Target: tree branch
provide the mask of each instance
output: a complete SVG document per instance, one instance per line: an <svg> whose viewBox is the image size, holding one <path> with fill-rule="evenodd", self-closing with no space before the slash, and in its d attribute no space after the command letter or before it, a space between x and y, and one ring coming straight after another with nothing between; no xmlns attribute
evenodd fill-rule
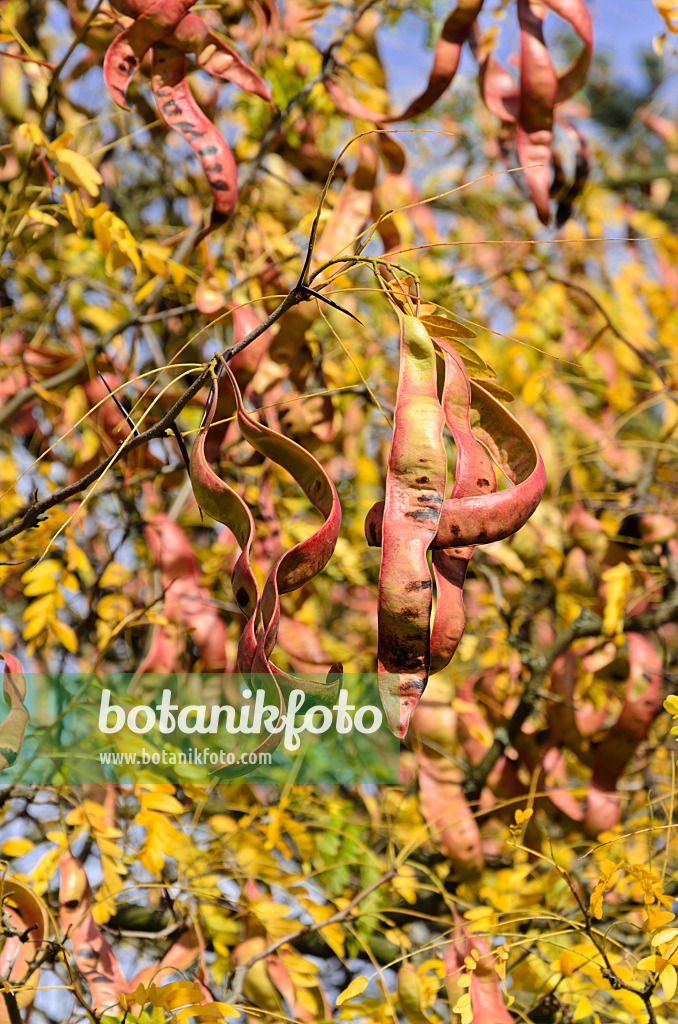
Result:
<svg viewBox="0 0 678 1024"><path fill-rule="evenodd" d="M0 544L36 525L45 512L77 495L98 479L123 456L153 439L165 436L179 414L188 403L212 378L211 370L208 366L187 389L170 410L156 424L137 436L130 435L111 456L79 480L54 492L44 499L33 503L17 513L18 521L0 531ZM245 348L278 320L289 308L307 299L298 283L276 309L271 312L257 327L222 355L228 361ZM61 378L74 367L70 367L64 374L56 375ZM119 333L119 326L112 335ZM130 323L136 322L136 316Z"/></svg>

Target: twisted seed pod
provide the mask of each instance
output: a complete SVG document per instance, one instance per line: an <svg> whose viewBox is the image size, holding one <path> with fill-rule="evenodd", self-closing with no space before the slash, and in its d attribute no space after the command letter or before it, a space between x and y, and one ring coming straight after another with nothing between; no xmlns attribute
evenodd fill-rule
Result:
<svg viewBox="0 0 678 1024"><path fill-rule="evenodd" d="M145 4L134 5L135 11L126 4L123 13L130 13L136 19L115 38L107 50L104 60L104 78L108 89L117 104L125 109L126 94L129 83L145 56L152 46L171 34L192 5L193 0L151 0Z"/></svg>
<svg viewBox="0 0 678 1024"><path fill-rule="evenodd" d="M487 391L476 381L471 381L471 421L474 434L488 450L503 473L514 486L498 492L470 497L446 499L443 503L438 531L431 545L434 549L493 542L510 536L526 523L541 500L546 482L544 465L533 441L514 417ZM365 529L368 544L379 547L382 542L382 522L384 514L384 502L377 502L366 516Z"/></svg>
<svg viewBox="0 0 678 1024"><path fill-rule="evenodd" d="M105 1010L112 1013L119 1012L118 1001L119 994L126 991L127 983L112 948L98 927L91 913L91 891L87 876L81 863L69 851L60 858L59 919L64 934L70 938L75 962L78 970L89 986L94 1013L100 1013Z"/></svg>
<svg viewBox="0 0 678 1024"><path fill-rule="evenodd" d="M328 701L336 699L340 683L341 666L334 664L325 682L301 681L289 677L269 661L277 639L280 617L280 595L299 589L324 569L336 546L341 522L341 509L334 485L318 461L297 443L254 420L245 410L240 391L230 368L225 365L236 398L238 422L243 436L257 451L289 472L314 506L324 516L325 522L313 535L281 555L269 574L262 594L260 608L260 627L257 634L257 646L252 665L253 672L274 672L283 689L302 688L311 696Z"/></svg>
<svg viewBox="0 0 678 1024"><path fill-rule="evenodd" d="M386 716L393 731L402 737L406 734L409 718L426 685L429 671L442 669L452 657L466 626L461 591L473 545L505 538L524 525L539 503L546 483L543 461L530 437L503 405L477 382L470 382L459 353L443 338L434 339L445 361L444 410L438 402L434 347L424 326L414 317L401 318L401 364L385 500L374 505L366 517L365 530L369 545L382 547L379 593L379 685ZM446 455L441 435L446 418L458 447L458 470L452 497L444 501ZM438 607L431 640L428 635L431 609L431 580L427 559L428 548L433 549L433 562L438 594ZM514 486L497 493L494 472L487 451Z"/></svg>
<svg viewBox="0 0 678 1024"><path fill-rule="evenodd" d="M593 41L591 17L584 0L518 0L521 48L520 63L520 87L516 86L511 76L489 52L479 58L479 73L481 93L490 111L507 123L516 124L515 137L518 159L523 168L525 181L539 217L546 224L550 217L549 202L552 156L552 130L555 107L571 97L584 83L592 55ZM581 39L583 46L570 66L560 73L556 72L543 36L543 21L548 9L567 21Z"/></svg>
<svg viewBox="0 0 678 1024"><path fill-rule="evenodd" d="M191 479L196 500L201 508L232 531L241 549L232 574L232 585L235 598L247 621L238 649L238 664L242 674L261 673L270 678L280 705L280 716L284 715L286 708L284 696L292 689L303 689L310 697L329 703L336 701L341 680L341 665L333 665L325 681L300 680L287 675L269 660L277 640L280 618L280 595L293 591L309 582L325 567L336 545L341 519L340 506L334 485L316 459L293 441L257 422L245 410L239 386L228 364L223 365L235 397L238 421L243 436L258 452L288 471L326 521L313 535L283 554L271 569L261 597L251 564L255 534L254 520L248 507L239 495L215 474L205 458L205 438L216 409L217 390L213 388L208 398L204 423L191 452ZM256 749L256 753L273 750L279 743L282 733L270 733ZM220 770L220 776L245 773L241 767Z"/></svg>
<svg viewBox="0 0 678 1024"><path fill-rule="evenodd" d="M233 569L231 583L235 599L246 620L246 626L239 645L238 660L241 671L247 672L251 670L256 644L254 632L255 616L259 606L260 592L251 564L255 527L252 513L241 497L213 471L205 456L205 444L207 433L211 425L217 403L217 388L213 387L208 397L203 425L193 446L190 458L190 476L195 497L199 507L217 521L229 527L236 539L241 551Z"/></svg>
<svg viewBox="0 0 678 1024"><path fill-rule="evenodd" d="M429 626L432 602L432 583L426 554L437 532L444 497L446 474L446 455L443 440L444 414L438 400L435 350L426 329L416 317L402 316L400 322L400 371L394 418L393 438L387 474L383 518L383 536L378 605L378 665L380 694L389 725L396 735L406 735L410 716L427 685L430 659Z"/></svg>
<svg viewBox="0 0 678 1024"><path fill-rule="evenodd" d="M647 736L654 718L661 706L662 659L656 649L642 634L630 632L627 636L629 667L629 675L622 708L618 718L596 750L591 781L587 797L585 828L588 835L596 837L600 832L613 829L618 823L620 812L620 795L617 788L619 779L638 746Z"/></svg>
<svg viewBox="0 0 678 1024"><path fill-rule="evenodd" d="M152 50L152 84L163 119L187 141L202 164L214 197L213 217L226 218L232 214L237 200L237 169L231 150L215 126L200 109L192 96L186 75L186 54L195 54L199 66L214 76L230 82L269 101L271 97L270 89L253 68L248 66L230 46L213 33L201 18L189 12L193 0L115 0L114 8L135 19L111 42L104 59L104 80L115 102L124 109L128 85L145 56Z"/></svg>
<svg viewBox="0 0 678 1024"><path fill-rule="evenodd" d="M234 210L237 200L237 167L230 148L214 125L195 102L186 77L186 58L183 52L159 42L153 49L152 74L152 88L158 102L159 111L166 123L185 139L201 162L214 196L214 212L228 217Z"/></svg>
<svg viewBox="0 0 678 1024"><path fill-rule="evenodd" d="M49 913L45 903L25 882L9 874L3 869L0 879L0 904L2 908L4 939L0 955L0 976L8 992L8 983L12 983L15 1003L12 1011L7 1000L0 995L0 1024L16 1024L16 1006L29 1012L38 986L40 970L40 954L51 932ZM5 659L15 660L9 655L4 655Z"/></svg>
<svg viewBox="0 0 678 1024"><path fill-rule="evenodd" d="M467 372L461 357L451 348L444 348L445 378L442 400L447 425L453 436L457 450L457 458L452 500L466 495L493 493L496 489L496 478L492 464L487 452L472 433L470 423L471 390ZM434 550L432 559L437 598L437 604L431 640L431 673L439 671L449 663L463 635L465 627L465 615L462 592L467 569L474 547L466 547Z"/></svg>

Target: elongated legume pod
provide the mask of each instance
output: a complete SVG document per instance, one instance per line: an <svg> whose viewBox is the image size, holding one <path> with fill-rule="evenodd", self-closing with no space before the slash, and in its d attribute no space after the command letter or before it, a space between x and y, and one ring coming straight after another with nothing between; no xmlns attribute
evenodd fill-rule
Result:
<svg viewBox="0 0 678 1024"><path fill-rule="evenodd" d="M128 85L146 55L152 50L153 87L163 119L187 141L202 164L214 197L213 215L223 220L232 214L237 200L237 169L231 150L217 129L195 102L186 77L186 54L194 53L199 66L212 75L228 81L267 100L271 98L270 89L253 68L249 67L230 46L216 35L200 17L189 10L194 0L114 0L113 7L134 19L111 43L104 58L104 80L116 103L124 108Z"/></svg>
<svg viewBox="0 0 678 1024"><path fill-rule="evenodd" d="M386 483L386 500L376 503L366 517L365 530L369 544L382 547L379 593L378 663L380 690L389 725L401 738L406 734L409 717L425 687L430 672L443 669L454 653L466 626L461 590L474 545L505 538L522 526L537 507L545 486L545 471L540 455L528 434L498 400L477 382L470 382L461 357L445 338L434 338L445 366L442 406L438 399L434 346L423 324L413 316L401 318L401 365L394 420L394 433ZM455 485L450 499L444 500L446 456L441 434L445 419L454 437L458 455ZM430 639L431 579L427 558L431 548L438 600L433 635ZM514 486L498 493L490 455Z"/></svg>
<svg viewBox="0 0 678 1024"><path fill-rule="evenodd" d="M445 377L442 400L447 425L453 436L457 451L455 477L452 499L475 494L487 494L496 491L496 478L492 463L486 450L473 435L469 420L471 399L470 383L462 358L450 347L445 347L442 352L445 365ZM437 600L431 643L431 672L437 672L446 666L454 654L465 630L465 615L462 591L467 569L474 546L434 550L432 558Z"/></svg>
<svg viewBox="0 0 678 1024"><path fill-rule="evenodd" d="M437 533L431 545L434 549L493 542L508 537L525 524L538 505L546 485L546 475L542 460L531 438L514 417L476 381L471 381L471 423L474 434L487 448L501 470L514 486L495 493L444 500ZM384 502L377 502L366 516L365 529L368 545L377 546L381 545Z"/></svg>
<svg viewBox="0 0 678 1024"><path fill-rule="evenodd" d="M394 418L394 431L386 481L383 521L383 536L378 605L378 668L380 693L390 728L401 737L406 734L410 716L426 686L429 672L430 652L429 626L432 602L432 582L427 560L427 552L436 534L445 493L446 455L443 440L444 414L438 399L435 349L427 331L417 318L403 315L400 322L400 371Z"/></svg>
<svg viewBox="0 0 678 1024"><path fill-rule="evenodd" d="M288 471L325 519L323 525L311 536L280 556L271 570L261 596L251 565L255 532L253 515L238 494L216 475L205 459L205 437L211 423L216 405L217 390L214 386L208 399L204 423L191 453L191 478L197 502L210 515L230 528L242 550L231 575L234 595L247 620L238 651L238 664L242 674L261 673L267 677L275 689L282 716L286 707L283 694L294 688L301 689L316 700L334 704L341 684L341 665L333 664L325 681L297 679L287 675L269 660L277 640L280 617L280 594L288 593L306 584L325 567L335 547L341 520L340 506L334 485L316 459L292 440L257 422L245 409L238 384L229 366L224 363L224 369L235 397L239 426L244 437L258 452ZM280 741L281 733L270 733L256 749L256 753L274 749ZM245 774L240 765L218 771L221 777Z"/></svg>

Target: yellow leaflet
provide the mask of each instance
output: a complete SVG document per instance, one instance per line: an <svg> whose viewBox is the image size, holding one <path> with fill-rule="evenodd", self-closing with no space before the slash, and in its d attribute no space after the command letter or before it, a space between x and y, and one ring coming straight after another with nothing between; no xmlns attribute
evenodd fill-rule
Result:
<svg viewBox="0 0 678 1024"><path fill-rule="evenodd" d="M55 636L65 649L72 653L76 653L78 649L78 641L75 632L70 625L55 617L50 624L50 630Z"/></svg>
<svg viewBox="0 0 678 1024"><path fill-rule="evenodd" d="M27 216L34 221L41 224L57 227L59 222L51 215L39 210L30 209L28 212Z"/></svg>
<svg viewBox="0 0 678 1024"><path fill-rule="evenodd" d="M99 186L104 183L102 177L86 157L67 148L54 148L56 168L58 173L71 182L83 188L93 197L98 196Z"/></svg>
<svg viewBox="0 0 678 1024"><path fill-rule="evenodd" d="M362 994L368 983L368 979L362 975L353 979L349 985L336 997L336 1005L340 1006Z"/></svg>

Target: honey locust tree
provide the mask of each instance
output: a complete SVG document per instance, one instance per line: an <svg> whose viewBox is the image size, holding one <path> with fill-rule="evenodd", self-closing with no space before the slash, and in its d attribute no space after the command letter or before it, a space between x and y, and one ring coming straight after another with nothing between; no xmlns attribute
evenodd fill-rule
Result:
<svg viewBox="0 0 678 1024"><path fill-rule="evenodd" d="M677 595L676 485L678 249L675 181L678 135L671 85L675 3L637 4L658 37L641 86L618 80L614 56L595 52L590 0L431 3L246 0L216 4L7 0L0 5L1 239L0 645L7 714L0 725L2 906L0 1021L399 1021L468 1024L670 1021L676 1010L675 748L662 701L675 714ZM79 700L70 680L88 675L264 672L282 700L293 676L335 693L344 674L377 672L387 719L402 741L399 784L326 784L238 774L217 784L186 772L178 781L88 784L76 773L77 747L46 780L29 773L43 736L33 686L48 686L60 716Z"/></svg>

